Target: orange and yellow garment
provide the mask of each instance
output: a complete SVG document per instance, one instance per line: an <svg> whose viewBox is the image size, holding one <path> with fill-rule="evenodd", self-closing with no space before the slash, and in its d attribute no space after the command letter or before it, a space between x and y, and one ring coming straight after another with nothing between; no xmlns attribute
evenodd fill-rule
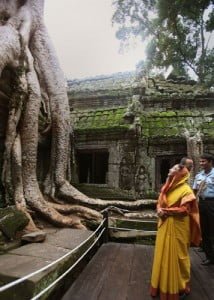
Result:
<svg viewBox="0 0 214 300"><path fill-rule="evenodd" d="M199 216L197 202L194 194L187 182L190 173L184 168L166 182L162 189L160 196L159 196L157 208L162 208L166 213L166 215L159 219L152 272L151 281L151 287L150 292L151 296L156 296L159 294L161 300L175 300L179 299L179 294L184 292L188 294L190 291L189 285L190 279L190 268L189 247L191 243L199 245L201 239L199 221Z"/></svg>

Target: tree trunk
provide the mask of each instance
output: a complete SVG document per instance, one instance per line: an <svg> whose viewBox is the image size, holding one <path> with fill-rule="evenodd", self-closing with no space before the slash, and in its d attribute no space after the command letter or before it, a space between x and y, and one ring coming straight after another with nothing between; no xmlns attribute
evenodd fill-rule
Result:
<svg viewBox="0 0 214 300"><path fill-rule="evenodd" d="M199 159L203 152L203 144L202 135L200 131L196 129L193 133L189 132L186 128L183 134L186 139L187 147L187 154L193 161L193 169L191 173L192 180L196 175L199 171L200 169Z"/></svg>
<svg viewBox="0 0 214 300"><path fill-rule="evenodd" d="M43 215L51 222L59 226L68 226L78 228L85 228L81 222L82 218L99 220L103 217L96 209L100 210L110 205L116 206L120 208L137 209L141 208L145 205L144 201L129 202L111 201L104 201L87 197L71 186L66 177L69 158L70 136L71 129L70 124L70 114L65 80L56 55L45 26L43 18L44 0L39 0L0 0L0 75L4 75L4 70L8 69L12 75L14 89L10 88L8 94L4 95L8 101L9 113L6 132L4 162L2 178L6 193L9 202L13 199L18 209L25 211L29 218L31 230L37 230L27 210L27 206ZM51 134L51 157L45 183L45 191L49 198L60 197L73 204L67 205L61 205L48 202L37 180L37 157L39 137L48 132ZM42 112L47 121L47 129L40 130L39 123L39 116ZM80 216L74 220L69 216L63 216L70 213Z"/></svg>

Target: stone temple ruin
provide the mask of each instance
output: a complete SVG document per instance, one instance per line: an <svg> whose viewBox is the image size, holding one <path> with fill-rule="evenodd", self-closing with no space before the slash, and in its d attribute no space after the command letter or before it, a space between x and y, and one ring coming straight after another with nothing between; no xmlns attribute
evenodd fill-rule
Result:
<svg viewBox="0 0 214 300"><path fill-rule="evenodd" d="M194 160L195 164L193 175L198 171L198 159L202 151L214 153L213 141L214 137L214 94L211 90L203 88L191 80L187 81L182 78L147 78L133 72L128 72L77 80L68 80L68 92L71 109L71 118L74 130L72 136L71 181L82 191L95 196L99 187L102 191L102 195L96 196L110 198L110 192L114 191L112 197L144 198L154 197L167 176L169 168L175 163L179 162L180 158L188 155Z"/></svg>
<svg viewBox="0 0 214 300"><path fill-rule="evenodd" d="M186 81L181 78L162 79L158 78L147 78L133 72L129 72L68 81L68 93L71 110L71 120L73 124L73 131L71 135L71 161L69 173L72 184L85 194L94 198L109 199L123 199L156 198L158 192L168 173L168 169L182 157L188 155L194 160L195 164L193 175L198 171L198 157L202 151L214 153L214 94L212 90L205 89L191 81ZM46 142L41 140L39 145L38 174L39 180L42 186L47 171L50 152L50 140L46 138ZM0 169L2 169L4 146L4 138L8 112L6 102L1 99L0 115L1 119L0 134ZM0 179L0 206L4 205L4 190Z"/></svg>

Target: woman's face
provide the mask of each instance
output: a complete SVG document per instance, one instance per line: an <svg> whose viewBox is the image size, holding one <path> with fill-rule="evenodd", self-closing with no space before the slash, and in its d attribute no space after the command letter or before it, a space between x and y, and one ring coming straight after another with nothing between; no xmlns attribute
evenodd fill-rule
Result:
<svg viewBox="0 0 214 300"><path fill-rule="evenodd" d="M168 176L172 176L176 174L176 172L178 172L180 168L179 169L179 164L174 165L170 170L169 168L169 171Z"/></svg>

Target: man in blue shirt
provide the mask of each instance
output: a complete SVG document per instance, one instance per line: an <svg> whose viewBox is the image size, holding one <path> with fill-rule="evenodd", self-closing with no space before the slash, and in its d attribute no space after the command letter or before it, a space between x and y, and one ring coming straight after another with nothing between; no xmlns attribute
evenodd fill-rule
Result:
<svg viewBox="0 0 214 300"><path fill-rule="evenodd" d="M202 236L202 243L203 249L206 255L206 260L201 265L207 265L214 264L214 179L213 156L209 154L205 154L200 157L200 164L202 171L197 174L194 181L193 185L193 189L199 198L199 204L200 220Z"/></svg>

